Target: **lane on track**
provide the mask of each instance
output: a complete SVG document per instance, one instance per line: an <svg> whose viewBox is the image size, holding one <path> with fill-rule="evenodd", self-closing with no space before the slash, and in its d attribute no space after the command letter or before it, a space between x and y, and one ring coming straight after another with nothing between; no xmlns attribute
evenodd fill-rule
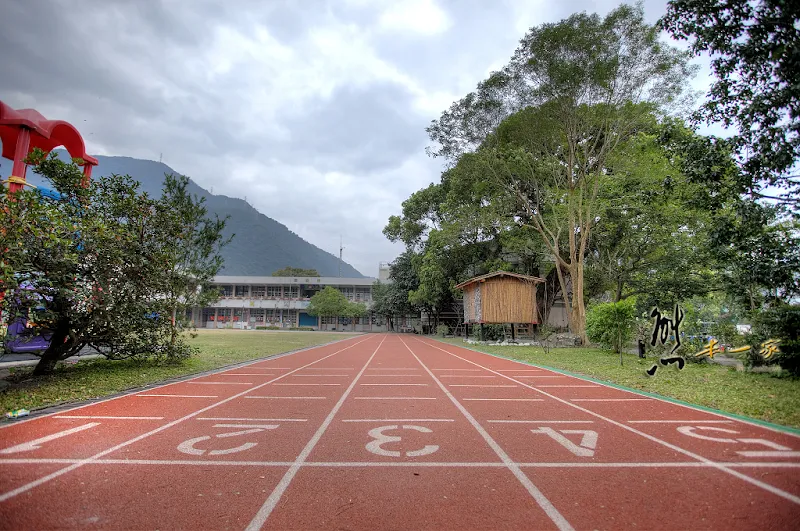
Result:
<svg viewBox="0 0 800 531"><path fill-rule="evenodd" d="M267 389L279 396L283 389L270 385L313 367L330 367L332 360L342 359L341 365L348 366L365 358L364 352L378 341L376 337L359 337L296 353L291 356L254 363L247 367L248 372L272 373L266 382L255 384L252 375L242 376L253 386L214 386L218 399L146 398L163 402L157 410L151 401L142 406L142 398L135 394L73 410L68 414L89 417L100 407L107 417L111 411L131 416L160 411L165 418L157 429L139 428L139 435L118 444L106 444L105 450L54 471L51 464L37 464L34 458L25 463L4 463L5 457L0 453L0 473L2 525L17 528L89 527L114 528L148 527L153 519L151 508L160 508L159 527L242 528L257 510L261 500L253 494L271 490L290 465L268 466L254 475L251 463L234 464L235 455L225 453L212 456L213 450L229 450L244 441L257 445L235 452L250 459L253 451L270 446L276 437L265 438L280 429L310 423L275 420L287 416L286 400L248 400L249 406L242 408L244 397ZM39 426L65 422L85 423L88 419L56 419L54 415L33 420L18 427L0 431L0 448L7 449L24 438L24 428L53 432ZM170 410L177 408L183 413L187 402L212 400L169 422L163 422L176 414ZM187 442L188 426L197 426L195 434L206 438L184 446L184 450L195 450L195 454L181 451L180 444ZM182 394L180 383L160 387L158 394ZM273 420L248 420L245 424L261 426L257 429L241 426L240 418L252 419L260 415ZM27 467L26 483L20 485L19 466ZM208 461L223 462L230 458L231 466L207 466ZM211 425L238 424L237 428L208 429ZM48 499L47 512L33 499ZM192 463L186 466L167 464L163 460ZM325 401L290 400L305 405ZM214 381L218 374L197 379ZM55 440L34 451L47 450ZM250 511L230 512L248 506ZM33 470L39 477L30 482ZM76 448L72 456L83 456ZM136 425L143 421L125 420ZM17 470L8 475L4 470Z"/></svg>
<svg viewBox="0 0 800 531"><path fill-rule="evenodd" d="M539 370L524 364L433 341L413 338L410 343L421 345L427 355L444 352L452 359L463 362L463 367L479 367L521 387L520 393L530 392L552 399L560 406L569 420L592 420L593 424L581 426L553 426L545 422L527 423L497 423L499 412L492 411L493 402L470 402L468 407L476 409L476 416L494 426L513 427L517 431L506 439L498 433L498 440L513 447L512 440L521 440L532 428L540 433L535 433L537 446L550 442L572 454L575 450L585 455L563 460L595 465L605 460L607 451L626 451L625 466L614 472L619 479L612 488L601 488L602 492L616 493L617 498L623 498L631 485L653 485L661 476L673 474L676 466L687 490L697 489L698 482L727 485L726 491L736 493L726 499L730 507L715 499L721 514L738 514L743 512L734 506L746 507L756 501L766 514L788 522L799 517L798 505L800 490L797 471L798 459L790 454L762 459L737 455L736 467L717 462L731 453L720 448L720 442L699 439L677 431L676 427L695 426L695 433L717 437L726 433L713 430L729 425L720 422L724 417L605 386L609 394L600 396L595 389L577 388L541 388L529 378L519 378L530 370ZM797 447L797 438L791 434L781 433L736 420L732 429L774 444L776 440ZM556 477L547 483L550 472L541 466L530 470L556 490L570 491ZM658 446L660 453L672 451L674 456L655 467L648 467L646 458ZM656 420L660 422L634 423L621 422L605 414L611 411L627 420ZM564 384L587 385L592 382L562 375ZM656 436L664 430L672 436L670 440ZM732 442L738 449L743 451L748 443ZM540 407L551 405L546 402L524 405ZM665 420L689 420L693 422L665 423ZM590 391L595 394L585 397L575 392ZM553 373L543 369L536 375L545 376ZM719 473L739 478L716 478ZM647 512L669 511L669 506ZM613 398L615 402L597 401L604 398ZM693 465L691 469L681 466L682 462ZM551 416L544 416L544 420L560 420ZM622 398L638 398L644 400L619 400ZM533 416L531 420L543 420L541 416ZM580 396L592 401L577 401ZM548 456L540 456L539 461L546 461ZM675 492L681 490L673 487L667 491ZM595 452L581 452L581 447ZM535 412L540 414L547 410L540 409ZM693 520L687 519L685 524L690 525ZM579 433L591 430L594 434ZM599 491L592 489L592 497Z"/></svg>

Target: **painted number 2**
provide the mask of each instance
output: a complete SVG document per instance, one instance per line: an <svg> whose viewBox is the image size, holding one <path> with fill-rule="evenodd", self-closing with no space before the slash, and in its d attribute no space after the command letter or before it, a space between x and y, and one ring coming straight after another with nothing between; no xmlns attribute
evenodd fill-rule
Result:
<svg viewBox="0 0 800 531"><path fill-rule="evenodd" d="M214 428L245 428L238 431L217 434L215 438L225 438L246 435L274 429L278 428L278 424L262 425L228 424L215 424ZM195 444L212 439L212 436L201 436L196 438L188 439L177 446L177 450L186 454L199 456L205 454L207 450L196 448ZM230 448L210 450L208 454L214 456L221 455L226 455L241 452L255 447L259 443L251 442L246 442L238 446Z"/></svg>
<svg viewBox="0 0 800 531"><path fill-rule="evenodd" d="M393 430L404 429L412 430L423 433L432 433L432 430L421 426L411 425L402 425L402 427L395 425L389 425L372 429L368 433L374 440L370 442L366 445L366 449L372 453L379 455L391 457L402 457L401 451L387 450L381 447L385 444L402 441L402 437L398 436L385 435L384 432ZM435 452L439 449L439 445L426 445L422 449L410 451L406 451L405 455L409 457L417 457L431 454Z"/></svg>

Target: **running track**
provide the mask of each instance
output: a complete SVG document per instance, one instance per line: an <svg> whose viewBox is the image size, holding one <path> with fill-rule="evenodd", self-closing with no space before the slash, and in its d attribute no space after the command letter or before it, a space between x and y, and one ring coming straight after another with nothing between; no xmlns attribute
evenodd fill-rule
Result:
<svg viewBox="0 0 800 531"><path fill-rule="evenodd" d="M0 431L0 529L602 529L796 529L800 518L800 437L431 340L384 334L363 336L77 408L6 425Z"/></svg>

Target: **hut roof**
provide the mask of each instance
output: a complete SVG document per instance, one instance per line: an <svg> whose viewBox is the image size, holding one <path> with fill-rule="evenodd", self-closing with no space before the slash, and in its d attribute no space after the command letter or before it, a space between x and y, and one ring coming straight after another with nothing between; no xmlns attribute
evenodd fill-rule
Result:
<svg viewBox="0 0 800 531"><path fill-rule="evenodd" d="M464 282L454 287L459 289L476 282L480 282L493 277L502 277L506 276L515 278L519 280L527 282L539 283L546 282L542 278L503 271L495 272L475 277Z"/></svg>

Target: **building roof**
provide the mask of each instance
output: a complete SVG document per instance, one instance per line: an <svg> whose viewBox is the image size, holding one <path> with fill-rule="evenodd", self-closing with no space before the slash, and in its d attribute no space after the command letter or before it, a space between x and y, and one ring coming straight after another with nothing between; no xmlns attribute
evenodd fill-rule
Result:
<svg viewBox="0 0 800 531"><path fill-rule="evenodd" d="M504 276L512 277L525 282L542 283L546 281L542 278L503 271L495 272L475 277L455 286L456 288L461 289L464 287L473 283L485 281L490 278L499 277L506 277Z"/></svg>
<svg viewBox="0 0 800 531"><path fill-rule="evenodd" d="M308 277L304 276L300 277L253 276L215 276L213 282L214 284L271 285L304 284L334 285L353 286L372 286L377 279L368 277L362 278L322 277Z"/></svg>

